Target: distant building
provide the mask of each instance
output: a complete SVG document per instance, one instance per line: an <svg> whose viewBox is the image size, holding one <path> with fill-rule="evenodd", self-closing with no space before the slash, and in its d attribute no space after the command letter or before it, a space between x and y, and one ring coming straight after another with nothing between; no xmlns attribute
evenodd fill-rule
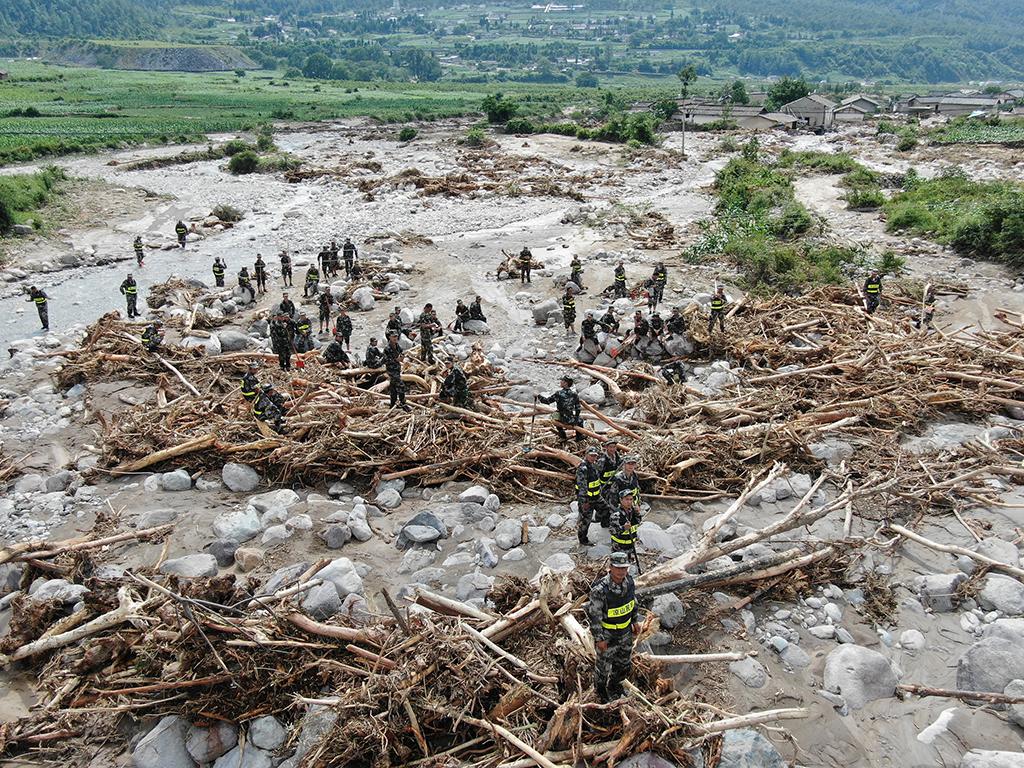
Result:
<svg viewBox="0 0 1024 768"><path fill-rule="evenodd" d="M774 113L768 114L762 106L739 105L716 103L679 101L679 111L671 118L676 122L681 122L684 118L688 125L699 127L722 123L732 123L739 128L747 130L767 130L779 128L792 128L798 119L790 115Z"/></svg>
<svg viewBox="0 0 1024 768"><path fill-rule="evenodd" d="M748 99L748 104L754 106L761 106L766 103L768 96L767 92L761 91L751 91L747 93Z"/></svg>
<svg viewBox="0 0 1024 768"><path fill-rule="evenodd" d="M856 104L843 104L836 108L833 113L835 123L855 123L864 122L869 113L862 107Z"/></svg>
<svg viewBox="0 0 1024 768"><path fill-rule="evenodd" d="M781 107L780 111L795 116L805 125L812 128L822 127L829 128L834 124L834 112L837 105L825 97L815 94L810 94L787 104Z"/></svg>
<svg viewBox="0 0 1024 768"><path fill-rule="evenodd" d="M799 119L791 114L779 112L770 112L762 114L762 117L775 123L776 127L787 129L792 129L799 123Z"/></svg>
<svg viewBox="0 0 1024 768"><path fill-rule="evenodd" d="M1020 100L1024 99L1024 89L1020 88L1013 88L1006 91L1006 93L1016 100Z"/></svg>
<svg viewBox="0 0 1024 768"><path fill-rule="evenodd" d="M879 113L886 104L881 100L873 97L862 95L853 95L841 101L839 108L850 106L856 107L858 109L869 115Z"/></svg>
<svg viewBox="0 0 1024 768"><path fill-rule="evenodd" d="M996 113L1001 105L1010 101L1007 97L993 96L967 96L956 94L915 96L898 101L896 107L897 111L913 115L939 114L949 117L971 115L975 113L990 114Z"/></svg>

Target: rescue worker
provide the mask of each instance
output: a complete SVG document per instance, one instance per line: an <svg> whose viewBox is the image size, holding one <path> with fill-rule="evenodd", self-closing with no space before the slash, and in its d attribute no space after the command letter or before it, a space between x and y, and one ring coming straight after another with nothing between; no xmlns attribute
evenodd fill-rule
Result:
<svg viewBox="0 0 1024 768"><path fill-rule="evenodd" d="M470 306L470 319L486 323L486 318L482 310L481 302L481 298L478 294Z"/></svg>
<svg viewBox="0 0 1024 768"><path fill-rule="evenodd" d="M532 253L528 247L524 246L519 255L518 259L518 263L520 270L521 284L526 283L532 283L531 277L532 261Z"/></svg>
<svg viewBox="0 0 1024 768"><path fill-rule="evenodd" d="M401 378L401 364L403 356L402 350L398 343L398 335L393 333L388 336L388 343L383 352L384 363L389 379L390 404L393 409L399 402L403 410L408 412L412 410L406 402L406 396L405 385Z"/></svg>
<svg viewBox="0 0 1024 768"><path fill-rule="evenodd" d="M147 326L144 330L141 337L144 347L148 352L155 353L159 350L163 340L163 336L160 329L163 324L159 321L154 321Z"/></svg>
<svg viewBox="0 0 1024 768"><path fill-rule="evenodd" d="M598 521L606 529L609 525L610 514L613 508L606 496L606 491L609 487L614 477L621 468L622 464L622 456L619 451L617 439L609 437L604 444L604 449L597 464L601 474L601 503L598 508L596 516Z"/></svg>
<svg viewBox="0 0 1024 768"><path fill-rule="evenodd" d="M320 268L320 272L326 277L330 275L330 253L329 246L325 245L318 254L317 258L317 262Z"/></svg>
<svg viewBox="0 0 1024 768"><path fill-rule="evenodd" d="M138 267L143 267L144 253L144 245L141 236L136 236L133 242L134 251Z"/></svg>
<svg viewBox="0 0 1024 768"><path fill-rule="evenodd" d="M42 326L42 330L49 331L48 316L48 295L42 290L33 285L29 289L27 300L35 304L40 321Z"/></svg>
<svg viewBox="0 0 1024 768"><path fill-rule="evenodd" d="M137 309L137 294L138 290L137 285L132 273L128 273L126 278L120 285L120 293L126 298L127 312L128 319L132 319L141 315Z"/></svg>
<svg viewBox="0 0 1024 768"><path fill-rule="evenodd" d="M294 350L295 325L290 315L282 311L270 321L270 337L273 351L277 354L281 370L291 370L291 356Z"/></svg>
<svg viewBox="0 0 1024 768"><path fill-rule="evenodd" d="M418 319L420 335L422 358L425 362L432 364L435 362L433 350L432 340L435 334L440 334L442 327L433 309L432 304L427 303L424 308Z"/></svg>
<svg viewBox="0 0 1024 768"><path fill-rule="evenodd" d="M247 304L255 302L256 296L256 292L252 285L247 267L243 266L239 272L238 277L238 287L244 292L248 294Z"/></svg>
<svg viewBox="0 0 1024 768"><path fill-rule="evenodd" d="M581 333L582 337L581 342L588 339L597 342L597 322L590 314L586 315L581 323Z"/></svg>
<svg viewBox="0 0 1024 768"><path fill-rule="evenodd" d="M686 322L685 318L682 314L680 308L677 306L672 308L672 311L665 325L670 336L683 336L686 331Z"/></svg>
<svg viewBox="0 0 1024 768"><path fill-rule="evenodd" d="M260 385L257 373L260 367L257 361L253 360L248 363L245 373L242 376L240 382L240 392L244 400L250 404L254 404L260 393Z"/></svg>
<svg viewBox="0 0 1024 768"><path fill-rule="evenodd" d="M470 319L470 314L469 309L460 298L456 304L455 313L456 317L454 323L454 328L455 332L460 334L464 332L464 324L466 320Z"/></svg>
<svg viewBox="0 0 1024 768"><path fill-rule="evenodd" d="M290 287L293 285L292 279L293 277L291 257L286 250L282 250L279 255L281 266L282 280L284 285Z"/></svg>
<svg viewBox="0 0 1024 768"><path fill-rule="evenodd" d="M442 383L439 396L442 402L450 402L456 406L463 408L471 408L473 404L471 394L466 375L458 365L452 362L448 373Z"/></svg>
<svg viewBox="0 0 1024 768"><path fill-rule="evenodd" d="M587 608L590 630L595 643L596 655L594 684L597 697L603 704L619 698L624 694L623 683L630 673L634 636L639 633L638 612L634 582L628 571L630 562L624 552L612 552L608 574L595 581L591 589Z"/></svg>
<svg viewBox="0 0 1024 768"><path fill-rule="evenodd" d="M682 361L677 360L662 367L660 373L668 385L672 385L685 382L686 371Z"/></svg>
<svg viewBox="0 0 1024 768"><path fill-rule="evenodd" d="M583 283L583 271L582 264L578 256L574 254L570 266L571 271L570 276L570 280L580 287L580 289L584 289L585 287Z"/></svg>
<svg viewBox="0 0 1024 768"><path fill-rule="evenodd" d="M610 531L613 551L621 551L635 558L635 547L637 536L637 531L641 522L640 510L630 489L626 488L619 491L619 508L613 511L610 517Z"/></svg>
<svg viewBox="0 0 1024 768"><path fill-rule="evenodd" d="M312 296L316 296L318 292L320 273L315 265L310 265L306 272L304 284L304 297Z"/></svg>
<svg viewBox="0 0 1024 768"><path fill-rule="evenodd" d="M290 319L294 319L296 312L296 307L293 301L291 301L287 292L282 294L282 300L279 304L278 309L280 313L287 315Z"/></svg>
<svg viewBox="0 0 1024 768"><path fill-rule="evenodd" d="M364 367L369 368L379 368L383 366L384 362L384 356L382 351L378 345L377 337L371 337L364 357Z"/></svg>
<svg viewBox="0 0 1024 768"><path fill-rule="evenodd" d="M936 302L934 291L929 287L925 294L919 316L915 320L915 327L919 329L923 327L928 330L934 330L933 324L932 324L936 308L935 302Z"/></svg>
<svg viewBox="0 0 1024 768"><path fill-rule="evenodd" d="M664 320L657 311L654 311L651 316L649 322L651 338L659 338L665 329L665 324Z"/></svg>
<svg viewBox="0 0 1024 768"><path fill-rule="evenodd" d="M212 271L215 281L215 287L225 287L225 282L226 264L220 256L216 257L212 267Z"/></svg>
<svg viewBox="0 0 1024 768"><path fill-rule="evenodd" d="M601 505L601 474L598 462L600 452L596 446L590 446L585 451L583 460L577 467L575 478L575 491L578 510L577 527L578 542L582 546L592 544L588 537L589 527L599 510Z"/></svg>
<svg viewBox="0 0 1024 768"><path fill-rule="evenodd" d="M340 268L339 251L340 250L335 240L332 239L329 247L328 274L333 279L337 277Z"/></svg>
<svg viewBox="0 0 1024 768"><path fill-rule="evenodd" d="M285 416L291 404L286 400L286 397L276 390L272 381L262 385L260 389L263 395L273 403L280 411Z"/></svg>
<svg viewBox="0 0 1024 768"><path fill-rule="evenodd" d="M188 231L188 229L184 223L179 219L175 226L175 231L179 245L183 250L186 246L186 238Z"/></svg>
<svg viewBox="0 0 1024 768"><path fill-rule="evenodd" d="M880 303L882 287L881 277L877 271L872 271L864 284L863 289L867 314L872 314L876 311Z"/></svg>
<svg viewBox="0 0 1024 768"><path fill-rule="evenodd" d="M628 490L633 497L634 506L639 508L641 487L639 478L636 472L637 457L633 455L623 456L622 467L613 477L608 486L608 501L612 510L617 509L620 505L619 500L624 490Z"/></svg>
<svg viewBox="0 0 1024 768"><path fill-rule="evenodd" d="M261 254L258 253L254 264L254 275L256 282L256 287L260 294L263 294L267 292L266 276L266 264Z"/></svg>
<svg viewBox="0 0 1024 768"><path fill-rule="evenodd" d="M625 298L627 295L626 274L623 263L620 260L614 271L614 294L616 299L621 298Z"/></svg>
<svg viewBox="0 0 1024 768"><path fill-rule="evenodd" d="M295 324L294 346L296 353L304 353L313 350L313 343L311 335L311 322L308 317L304 312L300 312Z"/></svg>
<svg viewBox="0 0 1024 768"><path fill-rule="evenodd" d="M663 262L657 262L652 275L652 288L653 308L656 308L663 300L663 296L667 281L667 271Z"/></svg>
<svg viewBox="0 0 1024 768"><path fill-rule="evenodd" d="M712 298L710 305L710 312L708 324L708 333L711 334L716 320L718 321L721 331L725 333L725 309L727 302L724 292L724 288L719 286Z"/></svg>
<svg viewBox="0 0 1024 768"><path fill-rule="evenodd" d="M600 323L605 333L613 335L617 334L619 330L619 321L614 312L613 308L609 306L606 312L600 319Z"/></svg>
<svg viewBox="0 0 1024 768"><path fill-rule="evenodd" d="M564 376L560 381L560 389L550 396L537 396L538 401L545 404L556 404L557 413L552 417L556 422L554 428L556 433L563 442L568 439L564 426L574 427L584 425L580 418L581 404L577 393L572 389L574 382L570 376ZM583 434L576 432L575 437L578 442L584 439Z"/></svg>
<svg viewBox="0 0 1024 768"><path fill-rule="evenodd" d="M387 338L393 332L400 337L404 333L404 329L399 310L397 308L389 315L389 319L385 329Z"/></svg>
<svg viewBox="0 0 1024 768"><path fill-rule="evenodd" d="M636 340L642 339L650 334L650 325L647 320L643 317L641 312L637 310L634 316L634 322L633 335Z"/></svg>
<svg viewBox="0 0 1024 768"><path fill-rule="evenodd" d="M323 332L330 329L330 319L331 307L335 301L329 287L325 287L320 293L318 298L319 326L319 332Z"/></svg>
<svg viewBox="0 0 1024 768"><path fill-rule="evenodd" d="M346 309L341 308L335 324L335 335L345 346L348 351L351 351L351 335L353 331L353 323Z"/></svg>
<svg viewBox="0 0 1024 768"><path fill-rule="evenodd" d="M341 338L336 334L333 339L323 352L323 359L326 364L336 365L341 364L347 367L350 362L349 356L345 350Z"/></svg>
<svg viewBox="0 0 1024 768"><path fill-rule="evenodd" d="M563 320L567 333L572 331L576 317L576 311L575 298L567 288L562 298L562 310Z"/></svg>
<svg viewBox="0 0 1024 768"><path fill-rule="evenodd" d="M283 415L280 408L260 389L259 393L252 406L252 412L255 418L266 423L272 424L274 430L279 433L283 432Z"/></svg>
<svg viewBox="0 0 1024 768"><path fill-rule="evenodd" d="M342 247L342 253L346 277L353 277L353 269L355 261L358 256L358 252L356 246L352 243L350 238L346 237L345 241Z"/></svg>

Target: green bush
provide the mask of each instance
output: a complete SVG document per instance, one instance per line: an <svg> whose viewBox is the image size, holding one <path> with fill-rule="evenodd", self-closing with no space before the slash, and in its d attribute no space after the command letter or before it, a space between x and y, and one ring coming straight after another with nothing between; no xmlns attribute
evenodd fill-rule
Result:
<svg viewBox="0 0 1024 768"><path fill-rule="evenodd" d="M2 197L0 197L0 235L6 235L10 233L15 222L13 212L9 203Z"/></svg>
<svg viewBox="0 0 1024 768"><path fill-rule="evenodd" d="M863 211L876 210L882 207L885 202L885 198L881 190L876 187L866 187L862 188L849 189L843 197L847 204L847 209L858 211Z"/></svg>
<svg viewBox="0 0 1024 768"><path fill-rule="evenodd" d="M504 132L508 134L533 134L539 132L538 127L528 118L519 117L513 118L505 123Z"/></svg>
<svg viewBox="0 0 1024 768"><path fill-rule="evenodd" d="M224 154L229 157L232 157L240 153L255 150L252 144L240 139L234 139L227 142L224 146Z"/></svg>
<svg viewBox="0 0 1024 768"><path fill-rule="evenodd" d="M851 156L845 153L834 154L814 151L796 152L785 150L778 157L777 166L784 168L800 168L818 171L829 174L849 173L861 167Z"/></svg>
<svg viewBox="0 0 1024 768"><path fill-rule="evenodd" d="M898 231L909 230L919 234L929 234L935 231L937 222L935 216L926 208L922 205L910 202L902 202L886 207L887 218L886 228L891 231Z"/></svg>
<svg viewBox="0 0 1024 768"><path fill-rule="evenodd" d="M485 145L487 141L486 135L481 127L475 127L468 130L462 142L467 146L472 147L481 147Z"/></svg>
<svg viewBox="0 0 1024 768"><path fill-rule="evenodd" d="M260 159L256 152L247 149L232 156L228 164L228 168L231 173L237 175L243 175L250 174L256 171L260 163Z"/></svg>
<svg viewBox="0 0 1024 768"><path fill-rule="evenodd" d="M804 205L792 199L783 209L781 214L772 220L771 229L776 236L784 240L791 240L805 233L811 228L813 221L810 214Z"/></svg>
<svg viewBox="0 0 1024 768"><path fill-rule="evenodd" d="M879 173L869 170L861 165L844 176L840 183L844 187L851 189L867 189L879 187L882 181L882 177Z"/></svg>
<svg viewBox="0 0 1024 768"><path fill-rule="evenodd" d="M876 135L896 134L898 131L898 126L892 121L883 119L879 121L877 128Z"/></svg>
<svg viewBox="0 0 1024 768"><path fill-rule="evenodd" d="M487 116L488 122L493 123L505 123L516 115L518 108L518 104L510 99L505 98L501 92L487 95L482 102L482 110Z"/></svg>
<svg viewBox="0 0 1024 768"><path fill-rule="evenodd" d="M916 147L918 143L916 133L910 129L904 129L898 134L899 138L896 147L897 151L904 152L908 151Z"/></svg>
<svg viewBox="0 0 1024 768"><path fill-rule="evenodd" d="M404 142L412 141L418 135L418 131L410 126L407 126L402 128L398 135L399 141Z"/></svg>
<svg viewBox="0 0 1024 768"><path fill-rule="evenodd" d="M256 147L258 151L263 152L273 151L276 147L274 140L272 126L265 125L260 127L257 133L257 140Z"/></svg>

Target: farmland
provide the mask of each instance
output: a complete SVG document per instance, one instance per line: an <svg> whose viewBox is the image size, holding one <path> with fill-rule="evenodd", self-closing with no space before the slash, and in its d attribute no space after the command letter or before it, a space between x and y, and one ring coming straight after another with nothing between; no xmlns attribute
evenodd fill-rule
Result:
<svg viewBox="0 0 1024 768"><path fill-rule="evenodd" d="M930 141L941 144L1003 144L1013 146L1024 146L1024 119L998 120L961 119L953 121L929 134Z"/></svg>

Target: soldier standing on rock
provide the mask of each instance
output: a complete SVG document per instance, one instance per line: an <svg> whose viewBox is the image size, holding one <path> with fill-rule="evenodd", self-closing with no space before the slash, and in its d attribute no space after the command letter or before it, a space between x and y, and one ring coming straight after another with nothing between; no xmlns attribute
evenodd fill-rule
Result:
<svg viewBox="0 0 1024 768"><path fill-rule="evenodd" d="M628 574L629 561L625 553L616 552L611 555L609 572L594 583L591 589L587 612L597 654L595 669L595 691L599 700L604 703L621 697L624 693L623 684L630 671L634 636L639 633L638 614L633 578Z"/></svg>
<svg viewBox="0 0 1024 768"><path fill-rule="evenodd" d="M384 363L389 379L390 404L393 409L399 402L404 411L408 412L412 410L406 402L405 385L401 377L401 364L403 356L403 352L398 342L398 335L392 332L388 337L388 343L383 352Z"/></svg>
<svg viewBox="0 0 1024 768"><path fill-rule="evenodd" d="M576 311L575 298L570 290L567 287L562 298L562 310L563 320L567 333L572 331L576 317Z"/></svg>
<svg viewBox="0 0 1024 768"><path fill-rule="evenodd" d="M555 404L557 410L554 428L559 437L564 443L568 438L563 425L571 427L582 426L583 422L580 417L581 407L578 395L572 388L574 381L570 376L564 376L560 382L560 389L551 396L538 396L537 400L545 404ZM576 432L574 438L578 441L585 439L583 434Z"/></svg>
<svg viewBox="0 0 1024 768"><path fill-rule="evenodd" d="M521 284L526 283L532 283L531 277L532 259L532 253L529 248L524 246L519 255L518 262L520 269Z"/></svg>
<svg viewBox="0 0 1024 768"><path fill-rule="evenodd" d="M351 344L350 340L353 329L353 323L348 314L347 310L342 307L336 320L335 329L335 336L340 339L349 352L351 350Z"/></svg>
<svg viewBox="0 0 1024 768"><path fill-rule="evenodd" d="M290 287L293 285L292 280L293 275L291 258L286 250L282 250L279 256L281 265L282 279L284 285Z"/></svg>
<svg viewBox="0 0 1024 768"><path fill-rule="evenodd" d="M434 311L431 303L427 303L424 308L418 319L420 334L422 358L427 364L433 364L435 360L433 353L433 349L432 340L435 334L440 334L442 327L435 311Z"/></svg>
<svg viewBox="0 0 1024 768"><path fill-rule="evenodd" d="M144 253L144 248L141 236L136 236L133 242L133 246L137 262L138 267L143 267Z"/></svg>
<svg viewBox="0 0 1024 768"><path fill-rule="evenodd" d="M42 290L33 285L29 288L28 297L28 301L34 303L42 326L42 330L49 331L48 316L48 295Z"/></svg>
<svg viewBox="0 0 1024 768"><path fill-rule="evenodd" d="M137 284L132 273L128 273L126 278L120 285L120 293L125 296L126 300L128 318L132 319L141 315L137 309Z"/></svg>
<svg viewBox="0 0 1024 768"><path fill-rule="evenodd" d="M291 370L290 360L293 350L295 327L290 315L282 311L277 314L270 322L270 337L273 351L277 354L281 370Z"/></svg>
<svg viewBox="0 0 1024 768"><path fill-rule="evenodd" d="M267 292L266 281L266 265L261 254L258 253L254 264L254 275L256 282L256 287L260 294L263 294Z"/></svg>

